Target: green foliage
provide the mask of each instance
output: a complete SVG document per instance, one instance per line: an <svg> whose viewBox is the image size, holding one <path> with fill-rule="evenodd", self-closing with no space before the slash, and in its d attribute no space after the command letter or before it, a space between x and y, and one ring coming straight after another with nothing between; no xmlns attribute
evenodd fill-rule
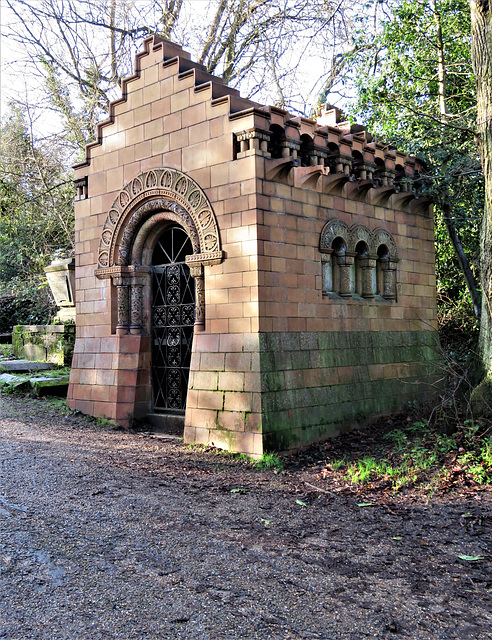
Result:
<svg viewBox="0 0 492 640"><path fill-rule="evenodd" d="M422 159L428 168L418 187L422 193L431 195L436 203L436 259L440 324L477 335L477 328L464 280L442 214L448 209L474 274L478 281L479 247L479 231L484 202L482 173L474 137L475 110L476 97L470 57L470 12L466 0L436 0L435 5L427 0L399 0L392 16L385 25L376 50L369 50L366 57L358 60L358 104L351 114L367 124L376 137ZM444 57L440 84L439 79L439 51Z"/></svg>
<svg viewBox="0 0 492 640"><path fill-rule="evenodd" d="M7 333L12 331L12 327L18 324L28 325L49 324L56 313L57 309L52 298L46 278L42 276L34 275L24 280L18 277L7 283L0 282L0 333Z"/></svg>
<svg viewBox="0 0 492 640"><path fill-rule="evenodd" d="M0 344L0 360L4 359L13 358L14 356L13 345L11 344Z"/></svg>
<svg viewBox="0 0 492 640"><path fill-rule="evenodd" d="M255 463L255 467L258 469L273 469L281 472L284 466L282 459L277 455L273 453L264 453L262 457L257 461Z"/></svg>
<svg viewBox="0 0 492 640"><path fill-rule="evenodd" d="M406 487L415 487L432 493L441 484L451 484L457 477L470 478L478 484L492 483L492 439L487 430L487 426L468 419L451 434L441 432L435 427L431 427L428 420L415 422L403 428L396 429L386 434L385 438L388 442L388 447L381 450L379 455L367 456L349 461L345 458L329 460L329 467L352 483L365 485L381 483L388 485L395 491L399 491Z"/></svg>
<svg viewBox="0 0 492 640"><path fill-rule="evenodd" d="M27 115L15 107L0 125L0 283L5 283L16 277L26 281L34 274L42 274L43 267L50 262L50 257L56 249L68 249L73 247L73 187L70 176L63 168L64 158L60 149L49 143L35 143L29 131Z"/></svg>

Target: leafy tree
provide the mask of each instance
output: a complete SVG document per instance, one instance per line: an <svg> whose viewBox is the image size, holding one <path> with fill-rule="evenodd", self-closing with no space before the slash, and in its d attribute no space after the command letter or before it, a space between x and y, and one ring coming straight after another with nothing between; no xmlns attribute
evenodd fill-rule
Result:
<svg viewBox="0 0 492 640"><path fill-rule="evenodd" d="M441 303L441 313L456 316L457 310L462 313L466 292L462 284L464 278L476 316L480 316L480 304L475 282L479 253L478 240L483 198L483 178L474 140L475 92L469 49L470 14L466 0L403 0L396 5L393 16L385 25L376 49L369 52L359 64L358 103L354 113L369 125L369 129L382 139L424 160L428 169L419 189L431 194L436 204L436 224L438 291Z"/></svg>
<svg viewBox="0 0 492 640"><path fill-rule="evenodd" d="M41 273L54 250L73 248L73 189L71 177L63 168L62 151L52 144L35 142L29 127L28 115L17 108L12 108L10 115L0 125L0 286L14 278L25 280L34 274Z"/></svg>

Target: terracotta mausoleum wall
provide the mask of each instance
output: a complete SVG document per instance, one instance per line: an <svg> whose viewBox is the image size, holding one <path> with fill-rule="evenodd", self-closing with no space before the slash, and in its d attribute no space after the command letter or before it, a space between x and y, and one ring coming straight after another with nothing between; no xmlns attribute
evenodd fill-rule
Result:
<svg viewBox="0 0 492 640"><path fill-rule="evenodd" d="M151 327L160 321L153 291L152 261L163 233L173 225L184 229L191 243L184 267L196 300L188 384L175 392L184 396L182 411L160 410L161 420L184 420L184 441L206 443L257 456L268 450L288 451L335 434L371 416L399 409L409 402L431 396L436 375L436 312L432 205L416 191L422 168L418 162L393 148L373 142L364 128L341 122L338 110L325 108L317 121L292 116L286 111L245 100L195 62L180 47L156 37L145 40L144 50L137 55L135 75L123 81L122 98L111 104L109 119L98 126L98 140L87 147L86 161L76 166L76 270L77 332L68 401L71 408L127 426L156 413L152 371L156 340L172 346L172 319L157 339ZM173 369L170 364L166 403L171 398ZM181 337L178 347L184 349L187 338Z"/></svg>

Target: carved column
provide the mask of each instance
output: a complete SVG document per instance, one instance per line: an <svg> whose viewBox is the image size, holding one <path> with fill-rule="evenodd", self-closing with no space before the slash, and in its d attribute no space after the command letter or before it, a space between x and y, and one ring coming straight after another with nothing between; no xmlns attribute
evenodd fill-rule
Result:
<svg viewBox="0 0 492 640"><path fill-rule="evenodd" d="M133 278L130 289L130 333L138 335L142 333L143 321L143 299L142 290L145 283L143 278Z"/></svg>
<svg viewBox="0 0 492 640"><path fill-rule="evenodd" d="M360 258L361 278L361 297L369 299L374 298L373 285L373 271L376 266L376 259L368 258Z"/></svg>
<svg viewBox="0 0 492 640"><path fill-rule="evenodd" d="M396 299L396 262L390 260L382 262L381 268L383 275L383 288L382 297L386 299L391 300Z"/></svg>
<svg viewBox="0 0 492 640"><path fill-rule="evenodd" d="M300 150L300 146L301 146L299 141L292 138L288 138L282 142L282 157L287 158L292 157L295 161L298 157L298 154Z"/></svg>
<svg viewBox="0 0 492 640"><path fill-rule="evenodd" d="M339 289L339 295L343 297L351 297L350 276L350 270L352 265L354 261L354 257L346 254L337 256L337 262L339 269L340 276Z"/></svg>
<svg viewBox="0 0 492 640"><path fill-rule="evenodd" d="M203 265L194 265L190 267L190 273L195 281L195 321L194 325L196 331L203 331L205 328L205 302L204 279Z"/></svg>
<svg viewBox="0 0 492 640"><path fill-rule="evenodd" d="M113 283L116 287L117 291L117 316L116 335L124 335L128 333L129 329L129 279L125 277L117 276L112 278Z"/></svg>
<svg viewBox="0 0 492 640"><path fill-rule="evenodd" d="M321 254L322 274L322 294L326 295L333 292L333 278L331 256L332 251L328 251L324 250L325 252Z"/></svg>

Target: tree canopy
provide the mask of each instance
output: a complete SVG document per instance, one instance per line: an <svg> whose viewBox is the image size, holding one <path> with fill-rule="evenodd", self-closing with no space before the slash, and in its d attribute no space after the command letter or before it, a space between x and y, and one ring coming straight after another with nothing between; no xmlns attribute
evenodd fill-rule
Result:
<svg viewBox="0 0 492 640"><path fill-rule="evenodd" d="M470 308L470 298L476 314L480 316L480 301L476 286L479 257L479 231L483 205L483 177L475 141L476 98L470 54L470 13L466 0L404 0L397 3L392 18L386 22L373 50L356 61L358 101L352 113L379 138L423 159L428 169L419 189L430 194L436 203L436 237L438 285L442 313L458 314Z"/></svg>
<svg viewBox="0 0 492 640"><path fill-rule="evenodd" d="M335 87L348 63L349 55L364 44L353 36L364 21L371 21L362 1L331 0L162 0L146 3L115 0L4 0L12 15L4 35L24 51L24 64L29 73L38 79L51 108L61 115L72 142L80 148L94 137L96 124L108 109L109 101L117 96L123 77L131 75L134 55L141 47L143 38L156 33L183 45L211 73L222 76L225 82L241 89L242 95L260 101L307 112L321 87L326 93ZM314 64L318 68L317 78L310 72Z"/></svg>

